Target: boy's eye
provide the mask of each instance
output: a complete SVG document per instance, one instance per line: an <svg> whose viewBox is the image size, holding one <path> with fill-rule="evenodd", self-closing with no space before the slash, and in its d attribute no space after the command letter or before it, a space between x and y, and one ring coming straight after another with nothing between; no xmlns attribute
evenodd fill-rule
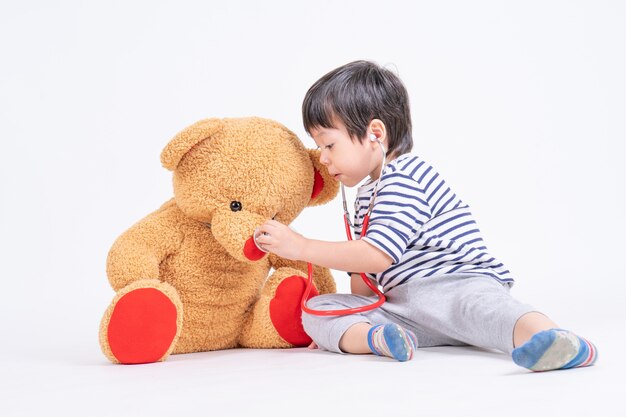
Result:
<svg viewBox="0 0 626 417"><path fill-rule="evenodd" d="M326 146L325 145L325 149L329 149L330 150L333 146L335 144L331 144Z"/></svg>

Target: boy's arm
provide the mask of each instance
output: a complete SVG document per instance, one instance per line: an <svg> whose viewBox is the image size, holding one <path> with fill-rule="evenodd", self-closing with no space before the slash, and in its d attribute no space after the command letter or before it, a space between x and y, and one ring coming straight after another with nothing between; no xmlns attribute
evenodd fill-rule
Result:
<svg viewBox="0 0 626 417"><path fill-rule="evenodd" d="M393 262L392 258L381 250L362 240L356 240L340 242L332 242L308 239L292 230L287 226L275 220L270 220L259 227L256 241L264 249L286 259L304 261L331 269L345 271L358 271L376 273L384 271L390 267Z"/></svg>
<svg viewBox="0 0 626 417"><path fill-rule="evenodd" d="M341 242L330 242L303 238L305 240L301 246L301 250L300 259L306 261L332 269L344 271L359 271L375 273L384 271L390 267L393 261L388 255L375 247L364 241L356 240Z"/></svg>

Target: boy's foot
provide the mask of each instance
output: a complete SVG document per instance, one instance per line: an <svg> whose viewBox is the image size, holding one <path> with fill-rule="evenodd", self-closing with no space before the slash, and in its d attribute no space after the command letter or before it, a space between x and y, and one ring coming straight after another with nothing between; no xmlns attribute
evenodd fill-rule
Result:
<svg viewBox="0 0 626 417"><path fill-rule="evenodd" d="M521 346L513 350L512 355L513 361L518 365L534 371L545 371L589 366L594 364L597 358L597 351L595 346L590 342L569 331L561 329L551 329L536 333L530 340Z"/></svg>
<svg viewBox="0 0 626 417"><path fill-rule="evenodd" d="M407 330L396 324L387 324L385 325L378 325L371 328L368 333L368 343L371 350L374 354L381 356L386 356L401 361L407 361L412 359L414 353L417 348L417 339L413 331Z"/></svg>

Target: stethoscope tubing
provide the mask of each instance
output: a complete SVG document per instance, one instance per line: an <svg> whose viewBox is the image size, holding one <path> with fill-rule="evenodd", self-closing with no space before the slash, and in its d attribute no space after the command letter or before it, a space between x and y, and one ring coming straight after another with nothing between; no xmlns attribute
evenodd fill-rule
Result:
<svg viewBox="0 0 626 417"><path fill-rule="evenodd" d="M317 310L309 308L306 304L313 287L312 264L308 263L307 285L301 301L301 307L303 311L309 314L319 316L339 316L362 313L373 310L383 305L386 301L385 295L370 280L362 271L360 275L365 284L373 291L378 298L374 303L352 308L332 310ZM378 184L380 181L386 160L386 153L380 141L379 142L383 157L380 174L375 185L368 210L364 217L360 236L363 237L366 235L370 217L378 189ZM351 225L349 218L343 183L341 184L341 190L343 202L344 216L343 214L346 234L349 241L353 240L351 230Z"/></svg>
<svg viewBox="0 0 626 417"><path fill-rule="evenodd" d="M319 316L338 316L362 313L373 310L383 305L386 301L386 297L369 279L363 272L359 273L365 284L378 296L378 300L373 303L353 308L332 310L317 310L309 308L306 304L313 286L312 269L312 264L308 262L308 268L307 285L301 301L301 307L303 311L309 314ZM352 240L352 235L350 231L350 225L348 221L347 214L344 213L344 221L347 233L348 240ZM369 213L364 218L361 237L365 235L369 221Z"/></svg>

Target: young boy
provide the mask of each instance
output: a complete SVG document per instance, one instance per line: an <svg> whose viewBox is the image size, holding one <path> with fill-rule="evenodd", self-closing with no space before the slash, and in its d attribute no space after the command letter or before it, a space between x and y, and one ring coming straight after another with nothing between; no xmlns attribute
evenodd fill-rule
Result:
<svg viewBox="0 0 626 417"><path fill-rule="evenodd" d="M304 127L321 150L320 161L335 179L352 188L369 175L370 179L358 189L354 215L355 235L360 236L362 222L376 188L374 204L366 236L352 241L330 242L308 239L273 219L261 226L257 243L266 250L288 259L305 261L333 269L347 271L368 271L367 277L382 288L388 301L381 307L368 313L331 317L322 317L303 313L303 325L316 344L327 350L343 353L373 353L403 361L410 360L418 347L449 345L472 345L511 353L516 364L535 371L543 371L593 365L597 357L595 345L569 331L561 329L546 316L510 297L509 290L514 280L503 264L490 256L468 207L451 189L437 172L420 157L410 154L413 145L408 95L400 79L393 73L371 62L356 61L335 69L318 80L308 91L303 102ZM350 308L369 303L373 293L362 281L358 273L351 275L352 294L334 294L315 297L308 302L309 307L322 310ZM387 157L384 167L380 146Z"/></svg>

